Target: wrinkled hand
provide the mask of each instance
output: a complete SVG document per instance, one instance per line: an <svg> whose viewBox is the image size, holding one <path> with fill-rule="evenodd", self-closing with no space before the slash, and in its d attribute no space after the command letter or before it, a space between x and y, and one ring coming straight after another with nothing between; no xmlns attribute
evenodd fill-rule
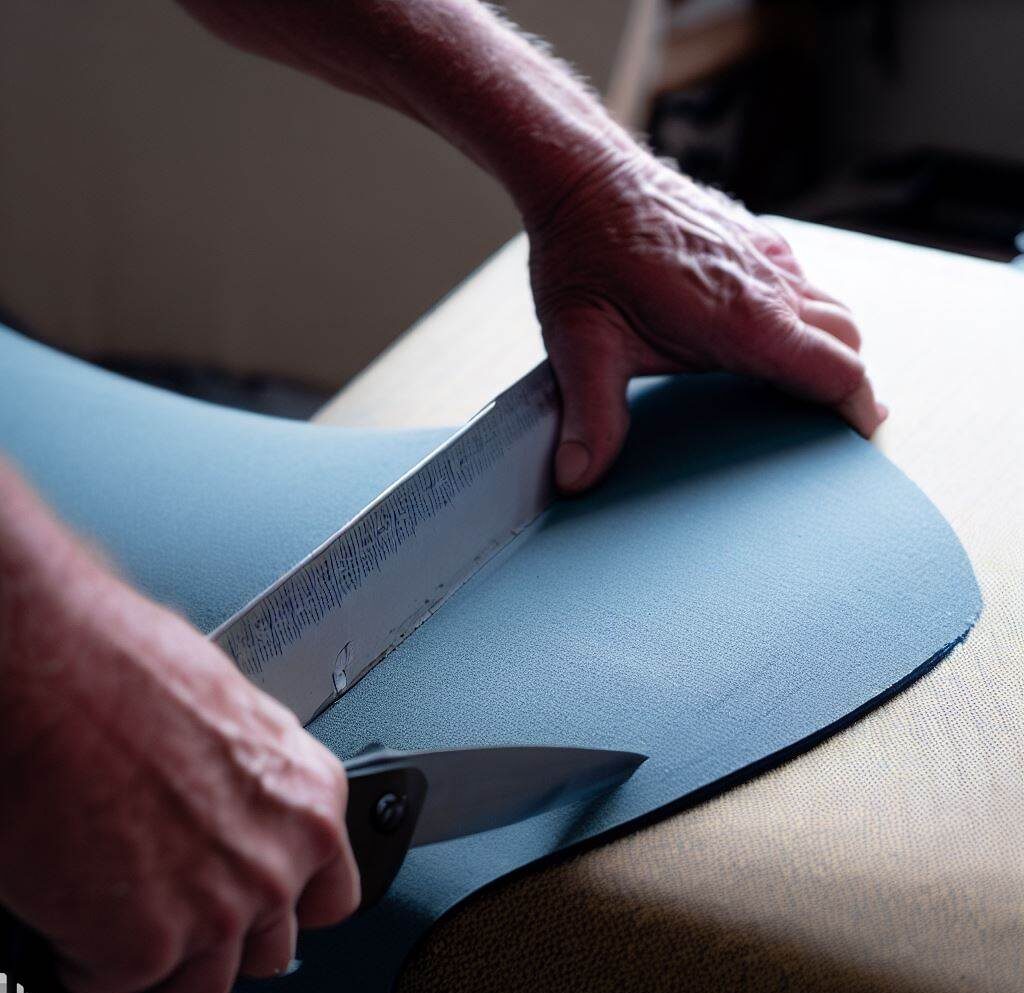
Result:
<svg viewBox="0 0 1024 993"><path fill-rule="evenodd" d="M533 293L548 352L563 395L563 423L555 475L563 492L583 492L607 471L620 450L629 426L624 390L633 375L722 370L764 379L795 395L830 405L862 435L870 436L888 413L875 399L859 355L860 335L848 309L807 281L784 239L723 194L701 187L641 151L597 168L545 215L529 225Z"/></svg>
<svg viewBox="0 0 1024 993"><path fill-rule="evenodd" d="M180 993L223 993L239 972L264 977L284 968L293 955L297 927L332 924L351 913L358 904L360 885L344 829L346 784L343 766L302 729L292 715L246 681L225 656L183 620L139 595L107 573L51 520L41 524L42 537L19 562L0 570L0 660L6 682L0 708L5 730L0 746L5 808L0 823L0 901L46 936L58 954L62 979L73 993L131 993L143 990ZM26 527L39 526L39 508L21 520Z"/></svg>

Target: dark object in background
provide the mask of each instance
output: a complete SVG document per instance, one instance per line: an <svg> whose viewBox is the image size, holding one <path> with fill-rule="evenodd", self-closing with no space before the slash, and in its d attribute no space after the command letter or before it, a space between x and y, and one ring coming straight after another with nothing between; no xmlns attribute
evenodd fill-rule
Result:
<svg viewBox="0 0 1024 993"><path fill-rule="evenodd" d="M85 360L110 371L147 384L201 400L251 412L292 419L309 420L330 398L334 393L321 391L307 385L271 375L239 375L220 369L159 360L143 360L112 356L80 356ZM26 322L0 305L0 323L30 338L55 347L44 335L36 333Z"/></svg>
<svg viewBox="0 0 1024 993"><path fill-rule="evenodd" d="M823 111L816 98L821 89L814 61L795 52L763 52L725 71L722 75L683 91L666 93L654 101L650 131L655 152L676 159L682 171L700 181L737 195L755 212L771 212L821 181L825 175L821 126Z"/></svg>
<svg viewBox="0 0 1024 993"><path fill-rule="evenodd" d="M937 149L924 149L903 156L866 163L852 188L848 207L837 205L818 218L833 226L867 231L905 241L960 251L1004 261L1013 257L1024 228L1024 164L999 161Z"/></svg>
<svg viewBox="0 0 1024 993"><path fill-rule="evenodd" d="M174 363L107 358L101 358L94 363L108 370L142 382L201 400L258 413L294 419L307 420L330 399L331 394L321 392L304 385L267 375L241 376L220 370Z"/></svg>
<svg viewBox="0 0 1024 993"><path fill-rule="evenodd" d="M951 0L941 9L922 0L820 0L766 0L740 9L722 0L717 17L744 23L743 45L737 44L738 30L724 36L733 49L705 78L693 79L684 57L668 67L651 115L650 134L655 151L676 159L683 170L742 199L755 213L777 213L1004 261L1019 254L1017 239L1024 229L1024 157L1008 132L1005 93L1024 89L1024 64L1016 57L1021 37L1009 28L1012 4L975 5ZM978 119L993 154L968 150L949 107L951 93L960 94L958 112ZM963 68L979 40L1009 47L974 76ZM915 115L927 120L933 135L923 142L915 136ZM954 36L957 24L984 28L971 39ZM685 83L672 88L673 73Z"/></svg>

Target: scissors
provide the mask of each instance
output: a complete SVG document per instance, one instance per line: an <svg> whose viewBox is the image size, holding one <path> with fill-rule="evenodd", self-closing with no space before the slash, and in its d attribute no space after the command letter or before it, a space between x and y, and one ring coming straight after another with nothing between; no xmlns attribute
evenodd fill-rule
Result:
<svg viewBox="0 0 1024 993"><path fill-rule="evenodd" d="M633 752L582 748L530 746L471 748L400 752L372 746L344 763L348 777L347 830L360 875L362 889L361 912L379 901L389 889L411 848L442 842L514 824L554 808L596 797L625 782L647 757ZM64 993L55 970L55 960L44 939L0 907L0 972L7 973L7 989L17 991L19 982L27 993Z"/></svg>

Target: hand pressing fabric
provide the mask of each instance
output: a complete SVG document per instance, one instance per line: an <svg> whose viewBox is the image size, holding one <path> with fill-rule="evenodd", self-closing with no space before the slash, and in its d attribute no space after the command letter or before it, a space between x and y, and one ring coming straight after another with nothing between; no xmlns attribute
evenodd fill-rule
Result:
<svg viewBox="0 0 1024 993"><path fill-rule="evenodd" d="M591 486L608 470L625 440L629 418L625 395L629 379L635 375L723 370L764 379L794 394L829 405L862 434L869 437L888 413L875 399L859 355L860 334L847 309L805 279L785 240L724 195L702 188L638 150L594 168L548 216L530 226L531 274L536 308L563 397L561 443L556 456L556 477L562 491L579 492Z"/></svg>
<svg viewBox="0 0 1024 993"><path fill-rule="evenodd" d="M520 209L531 243L531 275L537 312L563 396L565 415L555 474L563 492L581 492L599 479L617 456L627 431L626 384L630 376L645 373L723 370L759 377L797 395L828 405L868 437L887 414L876 402L858 355L859 333L847 309L805 280L784 239L725 196L702 188L655 159L609 118L597 100L561 65L506 25L490 10L471 0L409 0L391 5L368 0L328 3L262 0L180 0L215 31L239 47L277 59L345 89L384 102L438 131L501 181Z"/></svg>
<svg viewBox="0 0 1024 993"><path fill-rule="evenodd" d="M342 764L300 727L293 715L248 682L225 655L179 617L138 595L101 567L0 462L0 723L0 763L5 799L0 825L0 903L44 935L58 956L61 979L73 993L129 993L140 990L215 992L229 989L238 972L263 977L282 971L293 957L298 926L331 924L349 915L359 903L359 879L344 830L346 782Z"/></svg>

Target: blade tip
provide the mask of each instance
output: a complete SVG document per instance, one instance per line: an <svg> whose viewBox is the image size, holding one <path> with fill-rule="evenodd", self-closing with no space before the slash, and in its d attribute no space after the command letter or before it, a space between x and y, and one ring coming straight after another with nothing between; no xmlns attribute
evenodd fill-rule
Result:
<svg viewBox="0 0 1024 993"><path fill-rule="evenodd" d="M638 768L648 760L649 756L641 753L633 752L623 752L623 764L632 772Z"/></svg>

